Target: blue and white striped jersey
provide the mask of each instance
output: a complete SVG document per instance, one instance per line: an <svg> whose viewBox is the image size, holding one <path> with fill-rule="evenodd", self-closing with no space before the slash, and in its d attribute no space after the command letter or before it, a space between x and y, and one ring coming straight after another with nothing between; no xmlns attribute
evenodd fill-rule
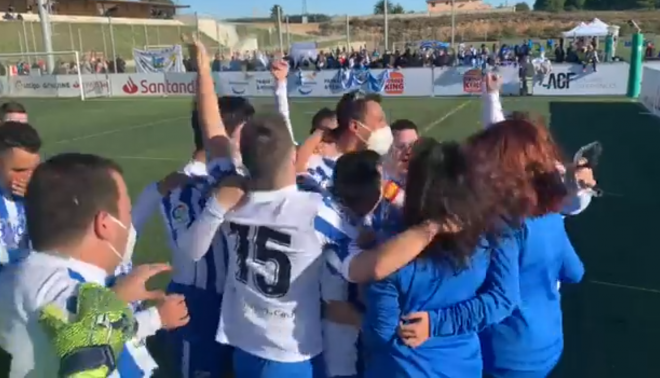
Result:
<svg viewBox="0 0 660 378"><path fill-rule="evenodd" d="M27 235L27 231L24 204L22 198L8 194L4 194L0 198L0 266L15 263L24 259L29 253L29 239Z"/></svg>
<svg viewBox="0 0 660 378"><path fill-rule="evenodd" d="M308 162L307 172L299 175L298 178L298 186L302 189L307 191L324 192L331 183L334 169L336 162L340 155L333 157L324 157L317 155L313 155Z"/></svg>
<svg viewBox="0 0 660 378"><path fill-rule="evenodd" d="M161 210L165 223L172 255L172 264L173 270L172 281L179 284L192 286L205 290L213 290L219 293L223 293L226 269L226 242L221 233L214 237L209 248L199 261L195 261L188 253L189 246L181 242L181 236L192 226L204 209L211 188L214 183L231 174L236 174L236 169L233 163L228 159L219 159L209 164L209 175L199 176L193 176L191 182L171 192L162 199Z"/></svg>

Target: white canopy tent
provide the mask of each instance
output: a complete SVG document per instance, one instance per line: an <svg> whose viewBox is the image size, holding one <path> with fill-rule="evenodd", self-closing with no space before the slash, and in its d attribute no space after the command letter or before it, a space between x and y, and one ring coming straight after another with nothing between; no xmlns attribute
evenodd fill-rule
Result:
<svg viewBox="0 0 660 378"><path fill-rule="evenodd" d="M607 24L595 17L592 21L586 24L583 22L579 25L572 29L566 32L562 33L564 37L602 37L606 36L611 33L612 28Z"/></svg>

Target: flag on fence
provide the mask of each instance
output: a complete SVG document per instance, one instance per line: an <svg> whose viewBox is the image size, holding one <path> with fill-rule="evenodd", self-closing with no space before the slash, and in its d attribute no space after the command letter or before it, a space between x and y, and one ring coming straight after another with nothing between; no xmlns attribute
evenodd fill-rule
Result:
<svg viewBox="0 0 660 378"><path fill-rule="evenodd" d="M391 69L385 69L377 75L374 75L368 68L360 67L362 68L342 69L337 73L336 81L340 83L342 91L349 91L359 89L369 92L382 93L390 77Z"/></svg>
<svg viewBox="0 0 660 378"><path fill-rule="evenodd" d="M133 49L133 54L137 73L156 73L179 72L185 72L183 61L182 49L180 45L173 45L175 46L160 49L148 50Z"/></svg>

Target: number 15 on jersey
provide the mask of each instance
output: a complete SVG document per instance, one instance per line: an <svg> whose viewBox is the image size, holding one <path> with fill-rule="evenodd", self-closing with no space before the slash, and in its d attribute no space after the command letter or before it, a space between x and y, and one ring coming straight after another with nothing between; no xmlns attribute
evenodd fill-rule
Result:
<svg viewBox="0 0 660 378"><path fill-rule="evenodd" d="M233 223L229 224L230 231L236 242L235 250L237 265L235 276L236 280L257 290L268 298L279 298L285 296L289 291L291 280L291 261L285 252L273 247L280 246L286 249L291 247L291 235L286 234L265 226L251 226Z"/></svg>

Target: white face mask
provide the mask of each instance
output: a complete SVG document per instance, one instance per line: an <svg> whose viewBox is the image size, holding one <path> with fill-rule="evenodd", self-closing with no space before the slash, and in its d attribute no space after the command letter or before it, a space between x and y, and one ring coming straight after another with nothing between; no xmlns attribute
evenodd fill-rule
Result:
<svg viewBox="0 0 660 378"><path fill-rule="evenodd" d="M132 262L132 257L136 241L137 233L132 223L130 226L130 228L126 226L121 222L113 216L110 216L113 221L122 228L128 232L126 244L122 255L112 244L108 242L109 246L114 253L121 261L122 265L128 264Z"/></svg>
<svg viewBox="0 0 660 378"><path fill-rule="evenodd" d="M393 143L393 136L391 130L389 126L384 127L373 131L362 123L357 123L361 126L371 131L370 135L366 142L367 148L376 152L382 156L387 154L390 148Z"/></svg>

